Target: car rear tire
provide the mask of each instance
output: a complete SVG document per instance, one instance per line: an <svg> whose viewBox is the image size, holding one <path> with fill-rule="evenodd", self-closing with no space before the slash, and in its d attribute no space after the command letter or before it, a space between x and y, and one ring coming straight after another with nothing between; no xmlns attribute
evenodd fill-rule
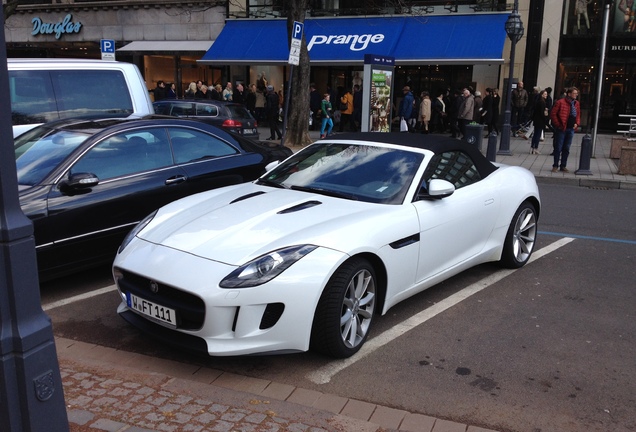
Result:
<svg viewBox="0 0 636 432"><path fill-rule="evenodd" d="M512 220L507 232L500 264L508 268L519 268L525 265L528 261L532 253L536 241L537 229L537 211L534 205L528 202L524 202L517 210Z"/></svg>
<svg viewBox="0 0 636 432"><path fill-rule="evenodd" d="M322 294L314 316L311 339L311 349L336 358L344 358L352 356L360 349L366 340L373 321L375 311L377 287L375 271L368 261L361 258L354 258L341 265L331 278Z"/></svg>

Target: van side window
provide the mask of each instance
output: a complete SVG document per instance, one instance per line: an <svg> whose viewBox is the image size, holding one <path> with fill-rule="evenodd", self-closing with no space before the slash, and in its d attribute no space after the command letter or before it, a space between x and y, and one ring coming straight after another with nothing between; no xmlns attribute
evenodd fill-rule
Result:
<svg viewBox="0 0 636 432"><path fill-rule="evenodd" d="M13 125L41 123L64 118L92 115L119 116L129 116L134 112L129 90L123 72L116 70L52 70L48 71L14 70L9 72L10 93Z"/></svg>
<svg viewBox="0 0 636 432"><path fill-rule="evenodd" d="M55 100L55 96L48 71L9 71L9 78L12 120L12 125L31 124L42 123L58 119L59 117Z"/></svg>

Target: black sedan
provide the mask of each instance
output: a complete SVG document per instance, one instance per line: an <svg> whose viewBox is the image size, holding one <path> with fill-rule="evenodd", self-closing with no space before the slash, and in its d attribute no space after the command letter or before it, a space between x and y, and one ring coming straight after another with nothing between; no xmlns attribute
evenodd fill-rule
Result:
<svg viewBox="0 0 636 432"><path fill-rule="evenodd" d="M257 122L245 106L241 104L222 101L210 100L186 100L167 99L153 103L156 114L173 116L201 121L221 128L227 131L239 134L249 138L258 139L259 135L257 128Z"/></svg>
<svg viewBox="0 0 636 432"><path fill-rule="evenodd" d="M15 149L20 199L23 211L34 223L38 264L41 279L48 279L112 260L118 247L128 231L153 210L179 198L218 187L241 183L255 179L265 171L267 164L291 154L291 150L281 146L271 148L203 123L189 120L165 119L121 119L85 120L67 119L42 125L16 138Z"/></svg>

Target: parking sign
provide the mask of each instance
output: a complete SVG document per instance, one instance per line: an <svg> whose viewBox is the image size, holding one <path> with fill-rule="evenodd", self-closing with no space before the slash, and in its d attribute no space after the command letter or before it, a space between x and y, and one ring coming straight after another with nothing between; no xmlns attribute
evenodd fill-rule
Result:
<svg viewBox="0 0 636 432"><path fill-rule="evenodd" d="M107 39L101 39L100 45L102 60L106 60L113 61L115 60L115 41Z"/></svg>
<svg viewBox="0 0 636 432"><path fill-rule="evenodd" d="M300 49L304 26L304 23L294 21L292 29L292 35L290 52L289 56L288 63L292 65L299 65Z"/></svg>

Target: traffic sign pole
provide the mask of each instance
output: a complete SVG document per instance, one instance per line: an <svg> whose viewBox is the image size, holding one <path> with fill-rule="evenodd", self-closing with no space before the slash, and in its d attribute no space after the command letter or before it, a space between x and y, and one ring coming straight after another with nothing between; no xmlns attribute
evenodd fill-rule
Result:
<svg viewBox="0 0 636 432"><path fill-rule="evenodd" d="M300 22L294 21L292 29L292 34L290 50L288 62L290 65L290 70L289 77L285 94L285 100L283 120L283 128L281 141L281 145L284 145L287 131L287 122L292 81L293 75L294 65L298 66L300 58L302 35L303 37L304 24Z"/></svg>

